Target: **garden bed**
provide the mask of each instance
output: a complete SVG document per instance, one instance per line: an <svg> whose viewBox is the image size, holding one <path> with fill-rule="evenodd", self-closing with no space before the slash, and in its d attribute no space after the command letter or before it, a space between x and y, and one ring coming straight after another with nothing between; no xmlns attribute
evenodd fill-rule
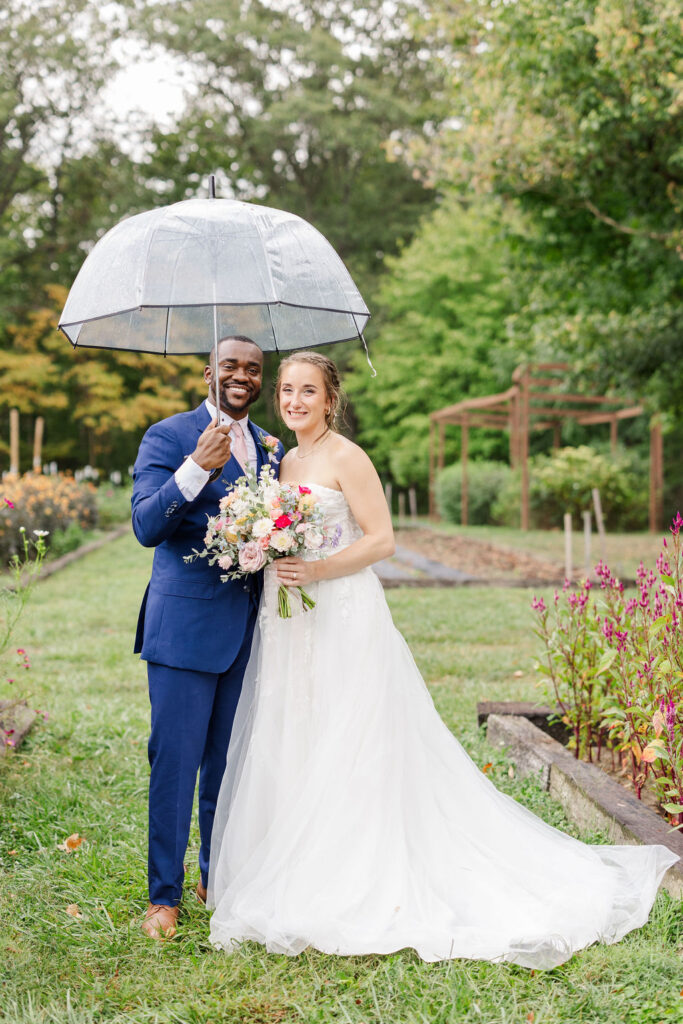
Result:
<svg viewBox="0 0 683 1024"><path fill-rule="evenodd" d="M683 898L683 835L675 831L652 809L637 798L598 765L580 761L543 727L544 719L547 727L547 712L552 713L552 709L537 705L512 704L481 702L477 705L478 720L486 723L488 740L494 745L505 749L520 775L536 774L551 795L560 802L570 820L585 830L604 832L611 842L619 844L662 844L677 854L682 859L668 871L662 884L674 896Z"/></svg>
<svg viewBox="0 0 683 1024"><path fill-rule="evenodd" d="M563 567L558 563L527 552L462 535L443 533L427 527L399 528L396 532L396 545L410 550L450 568L470 575L483 582L512 583L532 585L547 585L562 582L564 577Z"/></svg>

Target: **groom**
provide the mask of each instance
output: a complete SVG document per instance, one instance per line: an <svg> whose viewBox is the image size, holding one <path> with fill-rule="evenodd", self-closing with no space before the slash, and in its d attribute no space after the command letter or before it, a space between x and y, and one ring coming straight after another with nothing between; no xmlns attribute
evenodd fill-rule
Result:
<svg viewBox="0 0 683 1024"><path fill-rule="evenodd" d="M195 891L205 902L212 826L233 720L250 651L260 588L260 576L220 583L220 569L201 558L187 564L182 558L203 545L208 515L216 514L227 483L237 480L249 466L258 473L270 457L276 468L285 450L278 441L274 456L268 435L248 419L248 409L261 394L263 353L251 339L234 335L218 342L218 368L212 352L204 373L210 397L195 410L167 418L149 428L142 441L134 469L132 518L135 535L142 545L155 548L151 579L142 602L134 650L147 662L151 709L148 872L150 901L141 929L154 940L175 935L184 878L183 860L188 842L196 780L199 771L200 880ZM220 422L216 422L214 374L219 374Z"/></svg>

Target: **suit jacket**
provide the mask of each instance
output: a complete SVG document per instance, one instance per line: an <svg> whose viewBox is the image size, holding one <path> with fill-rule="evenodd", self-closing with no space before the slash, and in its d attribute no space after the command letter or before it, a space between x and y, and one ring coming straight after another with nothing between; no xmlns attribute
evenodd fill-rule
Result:
<svg viewBox="0 0 683 1024"><path fill-rule="evenodd" d="M225 482L235 481L244 471L233 456L217 480L206 484L195 500L187 501L176 484L174 474L186 457L194 451L199 436L210 422L209 412L203 402L197 409L170 417L151 426L143 437L135 464L132 503L133 531L142 545L155 548L151 579L142 602L134 649L143 659L172 667L209 672L223 672L233 663L251 622L250 611L260 592L261 575L221 583L219 566L210 566L205 558L186 564L182 557L202 548L208 516L217 514L219 500L226 492ZM266 433L250 421L249 426L256 444L258 473L268 456L263 444ZM279 444L275 468L276 472L285 449Z"/></svg>

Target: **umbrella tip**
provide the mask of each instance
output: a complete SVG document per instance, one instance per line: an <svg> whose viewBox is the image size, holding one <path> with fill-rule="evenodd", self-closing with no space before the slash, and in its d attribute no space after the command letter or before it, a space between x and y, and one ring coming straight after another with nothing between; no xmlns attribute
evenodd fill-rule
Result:
<svg viewBox="0 0 683 1024"><path fill-rule="evenodd" d="M215 184L216 180L215 174L209 174L209 198L214 199L216 198Z"/></svg>

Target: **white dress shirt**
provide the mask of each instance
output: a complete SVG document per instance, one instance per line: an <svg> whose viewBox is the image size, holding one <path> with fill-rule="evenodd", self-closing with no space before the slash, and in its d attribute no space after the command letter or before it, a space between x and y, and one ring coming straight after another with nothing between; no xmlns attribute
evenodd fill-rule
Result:
<svg viewBox="0 0 683 1024"><path fill-rule="evenodd" d="M209 479L211 471L203 469L189 456L178 469L175 474L175 482L186 500L191 501L197 497ZM243 430L250 469L257 470L257 455L255 442L252 434L248 426L248 415L240 420L234 420L221 409L220 416L220 423L230 425L235 424L237 429ZM213 421L215 421L216 413L216 407L207 398L205 405Z"/></svg>

